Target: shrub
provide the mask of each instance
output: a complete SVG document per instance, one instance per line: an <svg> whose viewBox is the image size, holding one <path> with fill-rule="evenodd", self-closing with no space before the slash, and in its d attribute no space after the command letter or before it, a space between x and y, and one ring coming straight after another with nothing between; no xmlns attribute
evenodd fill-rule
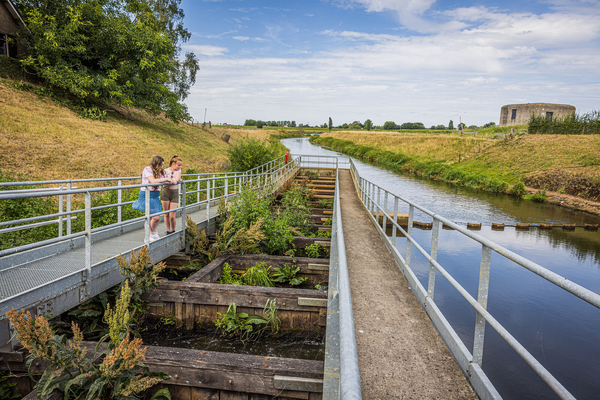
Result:
<svg viewBox="0 0 600 400"><path fill-rule="evenodd" d="M275 158L277 153L275 147L271 145L267 142L259 139L247 138L229 146L227 151L231 165L230 166L230 171L240 171L244 172L264 164Z"/></svg>
<svg viewBox="0 0 600 400"><path fill-rule="evenodd" d="M525 194L526 192L525 186L523 182L518 182L512 187L510 192L515 195L517 196L521 196Z"/></svg>

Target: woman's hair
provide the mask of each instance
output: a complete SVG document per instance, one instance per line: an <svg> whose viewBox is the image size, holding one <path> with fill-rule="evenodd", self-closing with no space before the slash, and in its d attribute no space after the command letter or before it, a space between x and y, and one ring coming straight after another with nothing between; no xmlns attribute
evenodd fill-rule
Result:
<svg viewBox="0 0 600 400"><path fill-rule="evenodd" d="M177 155L173 155L169 163L169 167L174 164L178 162L183 162L183 160Z"/></svg>
<svg viewBox="0 0 600 400"><path fill-rule="evenodd" d="M150 166L152 170L154 178L159 179L163 174L164 176L164 170L162 167L164 160L162 157L157 155L153 157L151 161Z"/></svg>

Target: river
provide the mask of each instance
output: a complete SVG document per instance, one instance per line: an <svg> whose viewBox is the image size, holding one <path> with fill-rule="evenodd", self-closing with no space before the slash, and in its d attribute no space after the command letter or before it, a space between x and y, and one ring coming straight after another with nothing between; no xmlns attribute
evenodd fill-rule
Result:
<svg viewBox="0 0 600 400"><path fill-rule="evenodd" d="M410 200L459 224L482 222L482 229L477 233L596 293L600 293L600 233L577 228L574 232L560 229L519 231L509 226L503 231L492 231L491 222L512 225L516 223L595 224L600 221L597 216L548 204L531 202L509 195L489 193L432 180L397 174L354 160L360 176L395 194ZM578 399L600 399L600 310L560 289L520 266L495 253L492 257L488 311L547 369ZM482 367L504 399L553 399L558 398L502 338L488 324L486 332ZM481 245L455 231L440 230L438 261L477 299ZM476 313L454 288L438 273L435 295L435 301L471 352ZM293 155L307 155L348 156L310 144L307 137L281 140ZM427 289L429 262L414 250L410 265L423 286ZM413 234L426 251L430 249L431 231L413 229ZM431 218L416 211L414 221L431 222ZM397 239L397 247L404 256L407 239Z"/></svg>

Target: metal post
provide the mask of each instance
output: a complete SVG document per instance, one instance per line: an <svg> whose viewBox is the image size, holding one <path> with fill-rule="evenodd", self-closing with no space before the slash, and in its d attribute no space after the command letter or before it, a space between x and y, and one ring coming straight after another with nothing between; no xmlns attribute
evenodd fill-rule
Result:
<svg viewBox="0 0 600 400"><path fill-rule="evenodd" d="M122 189L118 189L118 204L119 204L117 208L118 213L117 218L118 216L118 223L122 222L122 204L121 206L122 200L122 196L123 192ZM118 185L119 187L122 186L122 181L120 178L118 181Z"/></svg>
<svg viewBox="0 0 600 400"><path fill-rule="evenodd" d="M385 235L387 235L386 231L387 223L387 217L388 197L388 193L385 189L384 192L384 204L382 216L383 218L383 231Z"/></svg>
<svg viewBox="0 0 600 400"><path fill-rule="evenodd" d="M207 180L207 190L206 188L207 200L206 207L207 231L206 229L207 234L209 234L208 225L209 227L210 217L210 201L211 197L210 196L211 184L210 180Z"/></svg>
<svg viewBox="0 0 600 400"><path fill-rule="evenodd" d="M62 195L63 194L59 195L59 207L58 212L59 210L58 225L58 237L62 237L63 235L63 215L64 203L63 205L64 200L64 196ZM59 188L59 192L63 190L62 184Z"/></svg>
<svg viewBox="0 0 600 400"><path fill-rule="evenodd" d="M407 235L407 239L406 258L405 256L406 264L406 268L410 267L411 247L412 243L408 239L408 237L413 237L412 236L413 221L414 215L414 206L410 204L409 209L408 223L407 232L408 236Z"/></svg>
<svg viewBox="0 0 600 400"><path fill-rule="evenodd" d="M377 200L375 206L374 211L376 211L377 217L376 216L378 225L379 223L380 208L381 200L381 188L379 187L377 187ZM382 217L383 219L383 216Z"/></svg>
<svg viewBox="0 0 600 400"><path fill-rule="evenodd" d="M440 222L434 218L433 221L432 235L431 248L430 255L433 260L437 261L437 255L438 245L440 226ZM434 263L430 261L429 275L428 286L428 297L433 300L434 298L436 270Z"/></svg>
<svg viewBox="0 0 600 400"><path fill-rule="evenodd" d="M70 235L72 226L71 225L71 215L69 214L67 216L67 235ZM66 204L67 209L67 213L71 212L72 198L70 194L68 194L67 197L67 206ZM67 185L67 191L70 191L72 186L70 179Z"/></svg>
<svg viewBox="0 0 600 400"><path fill-rule="evenodd" d="M489 286L491 255L491 248L485 245L482 245L482 250L480 268L480 275L478 291L478 303L485 309L487 309L487 305ZM473 352L473 362L482 366L483 349L485 333L485 328L486 322L483 316L478 311L476 318Z"/></svg>
<svg viewBox="0 0 600 400"><path fill-rule="evenodd" d="M227 204L227 202L229 195L229 189L228 178L226 175L225 180L225 204Z"/></svg>
<svg viewBox="0 0 600 400"><path fill-rule="evenodd" d="M146 246L149 246L150 232L150 187L146 185L145 190L145 233L144 242Z"/></svg>
<svg viewBox="0 0 600 400"><path fill-rule="evenodd" d="M181 188L181 192L182 196L181 205L182 208L181 213L181 225L184 232L183 233L183 239L182 248L185 248L185 236L186 222L187 224L186 217L186 185L182 183Z"/></svg>
<svg viewBox="0 0 600 400"><path fill-rule="evenodd" d="M201 183L200 178L201 177L197 176L197 203L200 203L200 195Z"/></svg>
<svg viewBox="0 0 600 400"><path fill-rule="evenodd" d="M85 297L88 298L91 296L91 285L88 283L91 279L92 253L92 232L91 209L91 196L90 192L85 192L85 229L86 233L85 238L85 270L84 277L85 293Z"/></svg>
<svg viewBox="0 0 600 400"><path fill-rule="evenodd" d="M394 204L393 219L394 223L392 229L392 243L395 248L396 245L396 238L397 230L396 225L397 221L398 209L398 199L394 194Z"/></svg>

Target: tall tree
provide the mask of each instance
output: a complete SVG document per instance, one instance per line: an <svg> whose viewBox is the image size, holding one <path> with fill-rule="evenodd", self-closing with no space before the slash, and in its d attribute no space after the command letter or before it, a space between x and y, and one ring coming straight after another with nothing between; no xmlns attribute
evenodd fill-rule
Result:
<svg viewBox="0 0 600 400"><path fill-rule="evenodd" d="M372 121L369 119L367 119L364 124L364 125L368 132L369 131L370 131L372 127Z"/></svg>
<svg viewBox="0 0 600 400"><path fill-rule="evenodd" d="M331 131L333 126L332 123L332 119L333 118L329 117L328 124L328 130Z"/></svg>
<svg viewBox="0 0 600 400"><path fill-rule="evenodd" d="M453 120L450 120L449 123L448 128L449 130L453 130L454 128Z"/></svg>
<svg viewBox="0 0 600 400"><path fill-rule="evenodd" d="M181 103L194 83L199 66L194 53L188 53L180 60L180 44L190 38L190 33L182 27L183 12L179 7L180 0L14 0L29 29L21 32L21 41L28 49L27 56L21 61L26 70L35 74L49 84L79 99L87 105L118 105L138 107L154 115L164 111L168 117L174 120L189 119L186 106Z"/></svg>

